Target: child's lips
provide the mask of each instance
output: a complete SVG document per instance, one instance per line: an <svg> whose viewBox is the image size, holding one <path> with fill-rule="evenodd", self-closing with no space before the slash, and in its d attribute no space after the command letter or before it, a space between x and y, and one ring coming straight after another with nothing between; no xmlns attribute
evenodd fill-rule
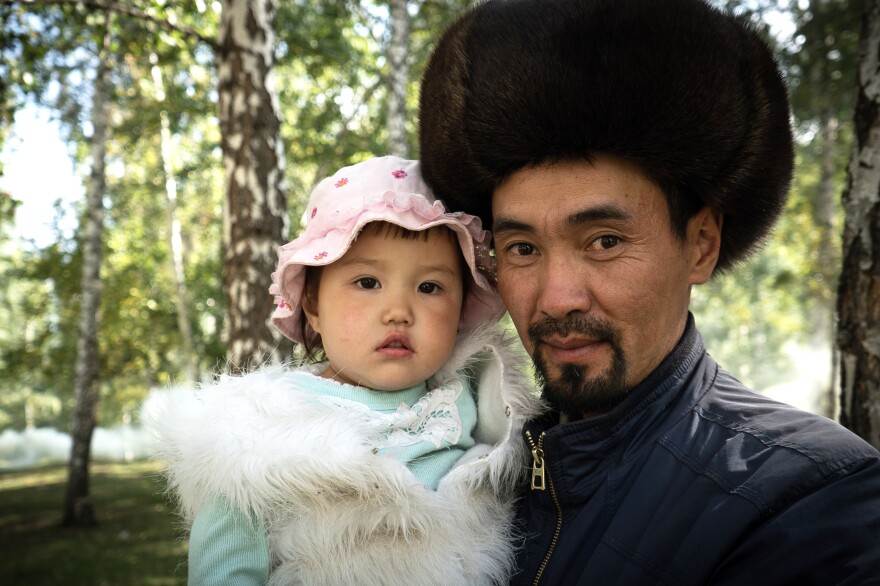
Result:
<svg viewBox="0 0 880 586"><path fill-rule="evenodd" d="M408 339L405 335L398 333L392 333L384 339L382 343L378 346L377 351L384 355L394 357L402 357L410 355L414 352Z"/></svg>

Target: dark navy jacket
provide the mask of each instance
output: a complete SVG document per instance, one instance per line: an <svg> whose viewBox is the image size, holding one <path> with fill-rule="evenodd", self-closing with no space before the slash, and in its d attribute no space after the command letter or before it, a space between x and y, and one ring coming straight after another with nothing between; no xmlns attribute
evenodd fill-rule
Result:
<svg viewBox="0 0 880 586"><path fill-rule="evenodd" d="M543 450L546 490L527 490L518 516L527 535L513 584L587 585L591 586L668 584L781 585L880 584L880 453L833 421L767 399L750 391L722 369L708 356L691 317L682 339L667 359L612 412L597 418L560 425L548 420L529 423L523 437Z"/></svg>

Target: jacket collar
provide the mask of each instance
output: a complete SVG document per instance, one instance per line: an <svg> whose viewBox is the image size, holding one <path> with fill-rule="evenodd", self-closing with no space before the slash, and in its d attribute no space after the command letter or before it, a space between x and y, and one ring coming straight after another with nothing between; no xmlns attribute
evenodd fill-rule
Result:
<svg viewBox="0 0 880 586"><path fill-rule="evenodd" d="M692 386L690 382L698 373L700 364L705 356L703 341L695 326L693 316L689 314L684 332L672 351L645 380L632 389L624 401L610 412L597 417L561 424L558 413L552 413L542 419L529 422L526 427L535 439L544 433L543 448L546 463L561 502L570 499L578 501L588 496L605 475L602 473L646 443L652 441L662 430L672 410L688 410L691 401L675 405Z"/></svg>

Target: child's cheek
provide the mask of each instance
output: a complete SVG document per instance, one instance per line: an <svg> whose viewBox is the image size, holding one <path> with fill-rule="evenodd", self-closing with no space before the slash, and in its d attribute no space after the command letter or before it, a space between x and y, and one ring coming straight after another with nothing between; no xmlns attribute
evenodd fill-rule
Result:
<svg viewBox="0 0 880 586"><path fill-rule="evenodd" d="M433 326L441 327L453 323L457 326L462 310L462 304L461 300L453 300L449 299L428 309L425 314L432 323Z"/></svg>
<svg viewBox="0 0 880 586"><path fill-rule="evenodd" d="M340 330L341 337L345 340L358 340L367 326L366 313L364 310L357 308L347 308L340 313Z"/></svg>

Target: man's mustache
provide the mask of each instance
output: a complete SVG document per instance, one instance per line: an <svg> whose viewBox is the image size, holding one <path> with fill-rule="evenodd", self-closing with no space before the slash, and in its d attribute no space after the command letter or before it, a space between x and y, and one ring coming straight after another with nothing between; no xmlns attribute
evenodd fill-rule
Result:
<svg viewBox="0 0 880 586"><path fill-rule="evenodd" d="M562 320L549 317L530 325L527 332L530 340L535 344L541 343L545 339L552 336L565 337L573 333L580 334L593 339L609 341L614 347L618 346L619 338L619 333L615 327L608 322L590 315L571 315Z"/></svg>

